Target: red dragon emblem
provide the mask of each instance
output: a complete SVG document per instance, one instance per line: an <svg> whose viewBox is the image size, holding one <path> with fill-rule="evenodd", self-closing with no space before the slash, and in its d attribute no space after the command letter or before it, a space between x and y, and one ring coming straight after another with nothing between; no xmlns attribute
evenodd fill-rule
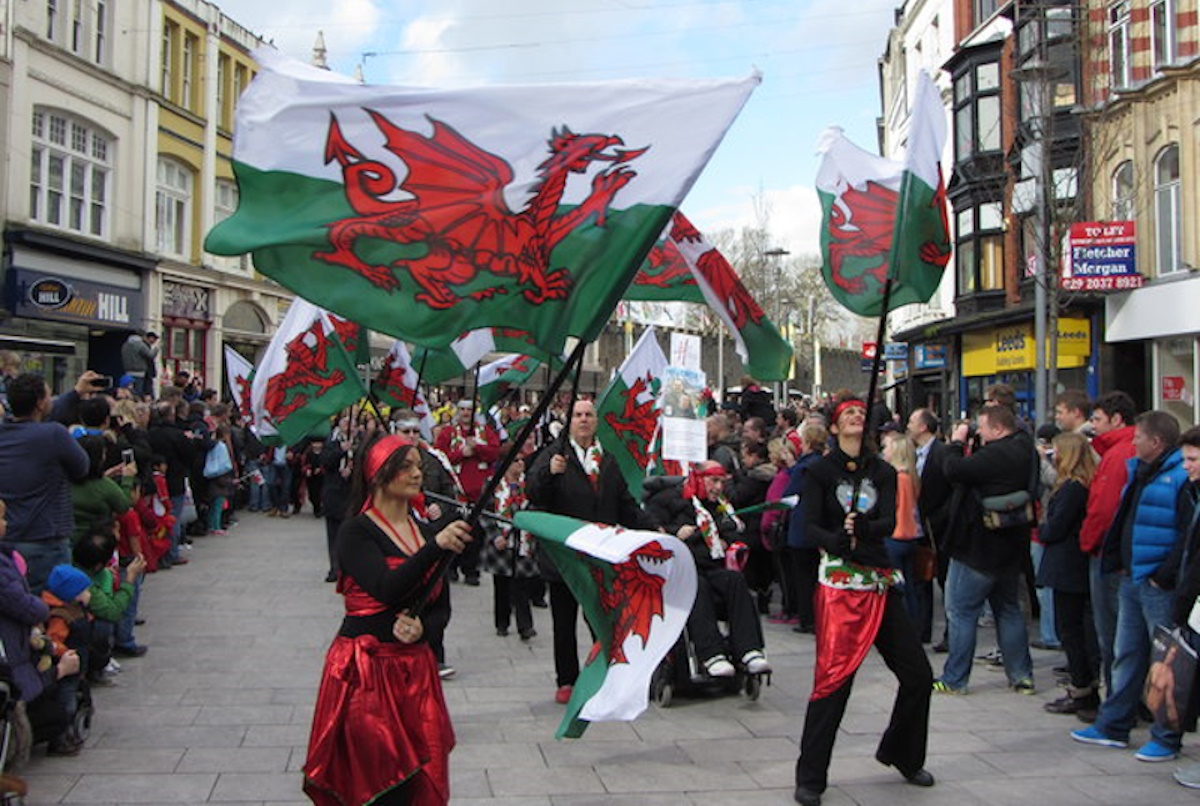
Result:
<svg viewBox="0 0 1200 806"><path fill-rule="evenodd" d="M319 397L345 381L345 373L339 369L330 369L328 365L328 353L334 346L325 332L321 320L317 319L306 329L285 344L286 364L284 370L268 379L264 397L264 407L267 413L276 423L308 404L310 397Z"/></svg>
<svg viewBox="0 0 1200 806"><path fill-rule="evenodd" d="M332 114L325 151L325 164L335 161L341 166L347 199L357 216L329 224L330 251L313 253L315 258L354 271L382 290L393 291L400 287L399 270L407 271L419 288L415 299L436 310L449 309L465 296L479 301L509 291L497 283L479 289L477 277L483 271L501 278L513 278L530 304L565 298L572 282L567 268L550 269L552 251L570 232L592 218L602 227L614 196L637 175L625 165L648 149L622 150L623 140L616 135L576 134L565 127L553 131L548 143L549 157L538 166L538 181L526 206L517 213L508 208L503 191L515 178L507 161L478 147L446 123L429 117L433 133L429 137L398 127L378 112L366 110L385 138L384 147L403 161L408 172L399 185L390 166L367 158L344 138L336 117ZM557 212L570 175L585 173L594 161L612 163L613 167L593 176L590 195L568 212ZM425 247L383 265L368 263L356 250L366 239ZM397 189L408 193L410 198L390 199Z"/></svg>
<svg viewBox="0 0 1200 806"><path fill-rule="evenodd" d="M234 380L237 388L234 390L239 411L248 420L253 419L252 398L252 383L250 378L242 375L237 375Z"/></svg>
<svg viewBox="0 0 1200 806"><path fill-rule="evenodd" d="M639 467L645 468L649 462L649 450L659 419L655 401L653 397L639 404L638 398L644 393L650 390L650 380L645 377L638 377L623 395L624 408L621 413L609 412L604 414L605 421L619 438Z"/></svg>
<svg viewBox="0 0 1200 806"><path fill-rule="evenodd" d="M372 385L378 396L389 398L397 404L415 410L420 402L417 389L409 387L405 382L406 368L392 361L387 361Z"/></svg>
<svg viewBox="0 0 1200 806"><path fill-rule="evenodd" d="M352 356L357 352L362 331L361 326L357 323L333 314L328 314L338 338L347 352Z"/></svg>
<svg viewBox="0 0 1200 806"><path fill-rule="evenodd" d="M704 278L740 332L751 321L758 325L765 318L765 314L741 282L733 268L716 248L709 248L696 259L696 269ZM677 211L673 216L670 237L670 241L697 243L703 242L703 236L683 214Z"/></svg>
<svg viewBox="0 0 1200 806"><path fill-rule="evenodd" d="M659 565L673 558L674 554L655 540L645 544L633 552L628 560L605 568L594 566L590 570L600 592L599 604L604 613L613 614L612 630L608 664L629 663L622 646L629 635L638 635L646 646L649 640L652 618L664 616L663 589L666 581L664 577L646 570L642 564ZM588 661L592 660L599 654L600 646L598 641L592 648Z"/></svg>
<svg viewBox="0 0 1200 806"><path fill-rule="evenodd" d="M686 261L677 248L669 239L655 245L647 256L647 264L635 276L633 284L666 289L678 286L695 286L696 282Z"/></svg>

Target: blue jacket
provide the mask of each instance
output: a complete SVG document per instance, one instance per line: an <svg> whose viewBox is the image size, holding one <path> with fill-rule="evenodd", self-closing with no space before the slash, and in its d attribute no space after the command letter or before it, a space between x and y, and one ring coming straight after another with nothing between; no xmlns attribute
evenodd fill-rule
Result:
<svg viewBox="0 0 1200 806"><path fill-rule="evenodd" d="M1143 581L1156 573L1171 553L1179 536L1177 517L1177 509L1180 492L1187 482L1187 475L1183 467L1181 450L1175 448L1165 456L1155 475L1146 481L1136 501L1129 500L1139 463L1135 457L1127 462L1128 481L1122 495L1122 501L1105 541L1105 570L1111 570L1113 559L1119 560L1122 526L1125 517L1132 517L1132 567L1130 573L1134 582Z"/></svg>
<svg viewBox="0 0 1200 806"><path fill-rule="evenodd" d="M803 504L799 504L789 513L788 532L786 544L790 548L815 548L816 544L807 538L806 531L804 509ZM812 452L801 456L789 471L790 475L790 480L783 496L794 495L800 495L804 487L804 481L807 469L812 463L821 458L821 453Z"/></svg>

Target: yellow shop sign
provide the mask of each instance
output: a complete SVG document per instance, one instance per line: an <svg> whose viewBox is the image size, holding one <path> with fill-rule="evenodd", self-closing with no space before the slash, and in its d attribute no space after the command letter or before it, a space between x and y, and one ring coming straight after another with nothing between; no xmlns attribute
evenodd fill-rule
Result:
<svg viewBox="0 0 1200 806"><path fill-rule="evenodd" d="M980 332L964 334L962 338L962 372L965 377L986 376L1007 372L1033 370L1037 364L1032 322L1028 322ZM1091 331L1089 319L1063 318L1058 321L1058 368L1063 369L1085 366L1090 352ZM1050 355L1049 342L1045 345L1047 361Z"/></svg>

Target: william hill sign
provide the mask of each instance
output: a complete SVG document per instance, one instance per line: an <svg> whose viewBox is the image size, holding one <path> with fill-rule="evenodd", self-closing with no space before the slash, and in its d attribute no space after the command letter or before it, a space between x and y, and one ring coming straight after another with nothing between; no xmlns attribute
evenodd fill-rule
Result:
<svg viewBox="0 0 1200 806"><path fill-rule="evenodd" d="M70 279L24 269L14 269L9 272L10 281L9 298L15 315L28 318L57 320L118 329L127 329L143 319L143 296L141 290L124 288L103 283Z"/></svg>

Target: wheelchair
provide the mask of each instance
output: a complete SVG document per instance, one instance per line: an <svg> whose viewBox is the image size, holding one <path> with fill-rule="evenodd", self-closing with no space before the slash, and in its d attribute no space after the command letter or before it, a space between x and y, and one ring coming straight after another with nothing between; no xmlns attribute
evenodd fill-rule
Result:
<svg viewBox="0 0 1200 806"><path fill-rule="evenodd" d="M650 682L650 700L662 709L670 707L676 696L698 696L718 694L728 695L743 692L750 702L759 700L763 684L770 685L772 672L750 673L738 659L730 657L736 671L733 677L714 677L707 672L685 625L680 638L655 669Z"/></svg>

